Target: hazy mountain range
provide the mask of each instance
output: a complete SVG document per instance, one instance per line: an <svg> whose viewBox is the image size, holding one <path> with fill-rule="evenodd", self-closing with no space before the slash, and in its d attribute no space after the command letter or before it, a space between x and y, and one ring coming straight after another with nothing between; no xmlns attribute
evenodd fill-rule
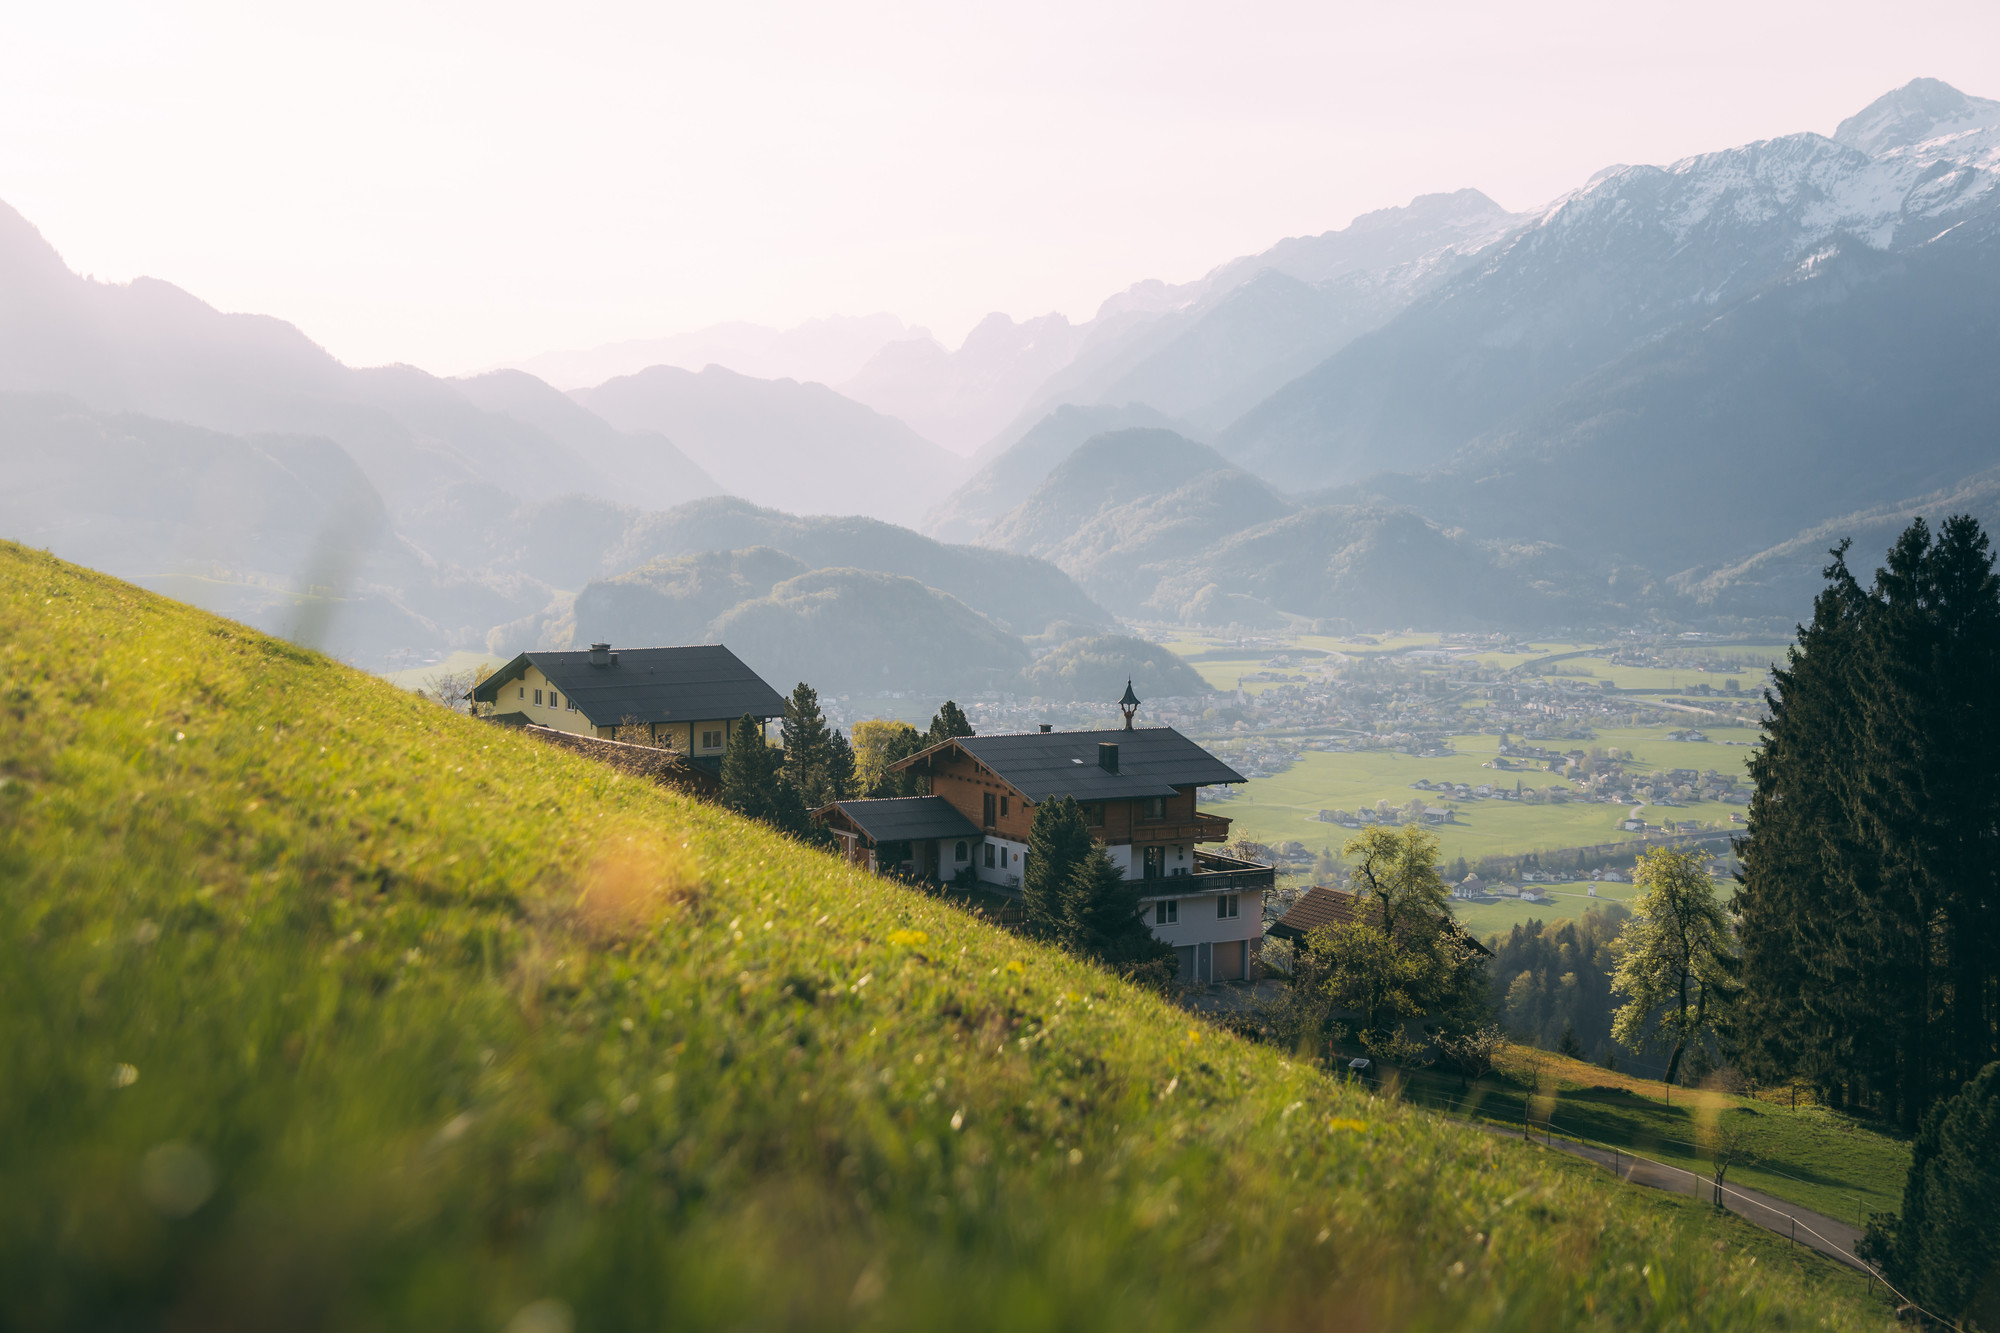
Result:
<svg viewBox="0 0 2000 1333"><path fill-rule="evenodd" d="M1921 79L1864 107L1829 136L1801 133L1655 166L1613 166L1549 205L1514 214L1474 190L1430 196L1224 263L1193 284L1136 283L1089 319L989 317L954 351L890 316L826 320L786 332L737 325L545 363L567 391L519 369L448 381L406 366L347 368L279 319L221 313L163 281L101 284L74 275L25 220L0 206L0 436L15 484L0 494L0 531L358 654L524 644L574 634L595 603L583 593L663 559L737 560L758 547L797 563L757 568L729 605L658 603L653 634L730 626L745 636L935 622L994 658L981 678L1025 680L1022 654L1108 629L1109 617L1246 626L1328 618L1371 624L1501 624L1512 628L1798 618L1824 543L1851 531L1865 563L1900 521L1956 505L1994 516L2000 423L2000 104Z"/></svg>

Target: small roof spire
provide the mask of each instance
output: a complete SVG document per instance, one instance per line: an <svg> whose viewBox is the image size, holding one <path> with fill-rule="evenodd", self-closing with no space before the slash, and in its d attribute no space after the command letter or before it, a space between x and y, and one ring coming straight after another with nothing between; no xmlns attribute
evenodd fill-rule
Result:
<svg viewBox="0 0 2000 1333"><path fill-rule="evenodd" d="M1133 729L1134 714L1142 702L1134 692L1131 679L1129 678L1123 695L1118 704L1124 716L1124 727L1128 730Z"/></svg>

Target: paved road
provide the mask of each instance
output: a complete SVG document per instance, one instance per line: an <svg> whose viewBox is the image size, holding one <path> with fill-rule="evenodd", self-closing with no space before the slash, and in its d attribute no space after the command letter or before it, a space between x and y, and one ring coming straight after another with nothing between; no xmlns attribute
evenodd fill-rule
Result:
<svg viewBox="0 0 2000 1333"><path fill-rule="evenodd" d="M1721 1194L1726 1209L1779 1235L1789 1237L1847 1265L1869 1271L1854 1255L1863 1232L1850 1225L1758 1191L1727 1184L1726 1179ZM1598 1164L1630 1182L1712 1201L1715 1191L1710 1180L1686 1170L1631 1156L1615 1150L1558 1138L1535 1138L1534 1142ZM1522 1138L1521 1130L1489 1125L1490 1131L1509 1137Z"/></svg>

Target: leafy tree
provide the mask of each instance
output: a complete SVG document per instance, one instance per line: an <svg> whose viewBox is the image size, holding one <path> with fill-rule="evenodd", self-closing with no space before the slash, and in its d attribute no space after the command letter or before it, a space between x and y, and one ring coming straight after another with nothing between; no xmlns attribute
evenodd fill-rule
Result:
<svg viewBox="0 0 2000 1333"><path fill-rule="evenodd" d="M1651 849L1638 860L1634 879L1640 890L1632 904L1634 914L1613 946L1618 960L1611 984L1614 991L1628 999L1614 1015L1613 1036L1637 1050L1651 1040L1673 1044L1665 1079L1674 1082L1689 1045L1712 1034L1720 1003L1733 990L1730 966L1733 960L1730 926L1706 869L1706 855L1698 850L1660 848Z"/></svg>
<svg viewBox="0 0 2000 1333"><path fill-rule="evenodd" d="M1440 1036L1436 1043L1441 1053L1469 1080L1476 1081L1492 1071L1498 1054L1506 1044L1505 1035L1496 1023L1481 1028Z"/></svg>
<svg viewBox="0 0 2000 1333"><path fill-rule="evenodd" d="M947 700L932 720L925 739L925 746L934 745L949 739L974 736L976 733L963 712L954 701Z"/></svg>
<svg viewBox="0 0 2000 1333"><path fill-rule="evenodd" d="M1060 939L1068 927L1066 903L1070 881L1093 847L1083 812L1071 797L1045 799L1035 806L1022 882L1027 927L1032 934Z"/></svg>
<svg viewBox="0 0 2000 1333"><path fill-rule="evenodd" d="M890 766L923 748L922 734L906 722L869 719L856 724L853 729L853 749L855 757L857 786L870 798L916 795L918 779L907 773L890 772Z"/></svg>
<svg viewBox="0 0 2000 1333"><path fill-rule="evenodd" d="M1436 867L1437 836L1420 824L1399 828L1369 827L1345 846L1344 854L1356 860L1349 879L1364 908L1362 920L1318 928L1307 937L1307 951L1321 960L1325 978L1317 983L1334 1007L1362 1017L1364 1040L1390 1039L1408 1019L1427 1018L1435 1030L1460 1033L1486 1022L1482 954L1452 923L1447 890Z"/></svg>
<svg viewBox="0 0 2000 1333"><path fill-rule="evenodd" d="M1954 1096L1931 1107L1915 1139L1900 1215L1877 1214L1871 1219L1861 1256L1880 1265L1889 1280L1927 1309L1969 1327L2000 1328L2000 1234L1991 1221L1995 1199L2000 1199L2000 1062L1988 1064Z"/></svg>
<svg viewBox="0 0 2000 1333"><path fill-rule="evenodd" d="M781 730L783 746L783 776L797 791L808 808L818 808L833 798L827 795L827 769L831 731L823 716L816 691L805 682L799 682L785 704Z"/></svg>

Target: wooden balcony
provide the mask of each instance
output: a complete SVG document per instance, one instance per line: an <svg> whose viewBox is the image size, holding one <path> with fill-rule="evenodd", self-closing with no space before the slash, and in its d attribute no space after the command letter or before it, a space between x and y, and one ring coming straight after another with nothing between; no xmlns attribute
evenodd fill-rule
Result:
<svg viewBox="0 0 2000 1333"><path fill-rule="evenodd" d="M1196 892L1259 892L1274 888L1275 871L1273 866L1205 852L1196 851L1194 875L1182 878L1193 881Z"/></svg>
<svg viewBox="0 0 2000 1333"><path fill-rule="evenodd" d="M1195 855L1195 868L1191 874L1161 876L1142 880L1140 894L1143 899L1192 897L1196 895L1218 893L1259 893L1274 887L1275 868L1266 864L1197 851Z"/></svg>
<svg viewBox="0 0 2000 1333"><path fill-rule="evenodd" d="M1141 819L1134 821L1131 827L1131 842L1136 844L1224 842L1228 840L1231 819L1200 812L1190 816L1169 816L1157 819Z"/></svg>

